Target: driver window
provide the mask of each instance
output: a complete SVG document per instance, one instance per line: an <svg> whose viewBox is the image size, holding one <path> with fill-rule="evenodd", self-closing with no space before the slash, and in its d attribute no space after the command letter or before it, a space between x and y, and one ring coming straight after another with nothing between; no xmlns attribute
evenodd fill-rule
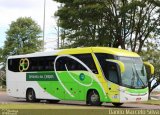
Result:
<svg viewBox="0 0 160 115"><path fill-rule="evenodd" d="M117 84L119 83L119 79L118 68L116 64L111 62L106 61L106 59L115 59L115 57L113 55L109 54L100 53L96 53L96 56L99 62L103 72L105 78L110 81Z"/></svg>
<svg viewBox="0 0 160 115"><path fill-rule="evenodd" d="M108 80L114 83L118 84L118 74L116 64L112 63L108 63Z"/></svg>

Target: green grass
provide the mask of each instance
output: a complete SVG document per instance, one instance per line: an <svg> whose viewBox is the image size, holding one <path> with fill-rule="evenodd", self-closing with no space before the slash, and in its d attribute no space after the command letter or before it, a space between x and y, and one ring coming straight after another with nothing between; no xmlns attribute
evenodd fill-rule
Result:
<svg viewBox="0 0 160 115"><path fill-rule="evenodd" d="M65 105L60 105L52 104L38 103L34 103L20 104L15 104L3 103L1 104L0 105L0 109L93 109L93 107L86 106L88 107L84 106L79 106ZM94 107L94 109L103 109L100 107Z"/></svg>
<svg viewBox="0 0 160 115"><path fill-rule="evenodd" d="M107 114L109 113L107 108L105 109L100 107L86 106L64 105L65 104L60 105L56 104L49 104L39 103L35 103L29 104L31 103L19 104L15 104L3 103L5 104L0 104L0 115L1 113L5 113L12 111L13 111L12 113L16 115L85 115L83 114L88 115L105 115L103 114L107 112Z"/></svg>
<svg viewBox="0 0 160 115"><path fill-rule="evenodd" d="M79 106L73 105L69 105L61 104L63 105L59 104L54 104L50 103L52 104L44 103L1 103L0 105L0 109L105 109L101 107L84 106L77 105ZM155 105L160 105L160 100L148 100L150 101L136 103L138 104L142 104Z"/></svg>

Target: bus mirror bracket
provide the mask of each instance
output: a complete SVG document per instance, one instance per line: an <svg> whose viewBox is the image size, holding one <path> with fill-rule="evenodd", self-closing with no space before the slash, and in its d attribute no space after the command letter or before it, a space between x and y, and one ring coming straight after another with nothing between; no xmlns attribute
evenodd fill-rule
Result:
<svg viewBox="0 0 160 115"><path fill-rule="evenodd" d="M144 64L148 75L153 75L155 70L154 71L154 67L151 63L147 62L143 62Z"/></svg>
<svg viewBox="0 0 160 115"><path fill-rule="evenodd" d="M118 60L108 59L105 60L109 62L115 63L119 66L121 73L124 73L125 72L125 68L124 63Z"/></svg>

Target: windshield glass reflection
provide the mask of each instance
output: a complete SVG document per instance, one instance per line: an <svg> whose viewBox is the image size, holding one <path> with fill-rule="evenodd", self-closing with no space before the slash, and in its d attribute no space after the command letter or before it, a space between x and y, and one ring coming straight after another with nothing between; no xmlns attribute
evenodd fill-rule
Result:
<svg viewBox="0 0 160 115"><path fill-rule="evenodd" d="M147 86L148 85L147 82L146 72L145 68L141 59L136 57L135 58L131 57L133 58L129 57L118 57L118 59L124 63L125 67L125 72L121 74L123 75L121 75L122 85L124 85L129 86L135 88L142 88Z"/></svg>

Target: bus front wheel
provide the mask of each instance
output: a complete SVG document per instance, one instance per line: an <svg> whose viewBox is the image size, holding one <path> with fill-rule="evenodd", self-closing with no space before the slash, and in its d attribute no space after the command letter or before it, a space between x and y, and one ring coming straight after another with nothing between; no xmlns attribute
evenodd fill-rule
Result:
<svg viewBox="0 0 160 115"><path fill-rule="evenodd" d="M103 103L101 102L100 101L100 97L97 91L96 90L93 90L89 91L87 98L87 104L94 106L99 106Z"/></svg>
<svg viewBox="0 0 160 115"><path fill-rule="evenodd" d="M26 93L26 101L29 102L36 102L37 101L34 90L32 89L28 89Z"/></svg>

